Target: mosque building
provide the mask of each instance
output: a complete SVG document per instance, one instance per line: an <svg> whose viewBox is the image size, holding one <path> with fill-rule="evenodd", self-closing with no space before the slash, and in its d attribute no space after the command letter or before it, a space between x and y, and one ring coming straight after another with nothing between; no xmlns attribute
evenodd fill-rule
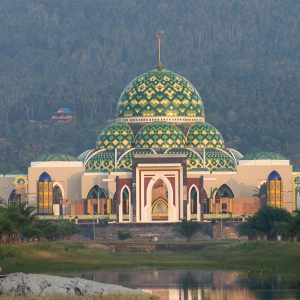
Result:
<svg viewBox="0 0 300 300"><path fill-rule="evenodd" d="M28 175L16 174L11 176L15 183L14 189L2 189L10 175L0 177L0 195L8 199L12 190L21 195L24 190L29 203L36 206L39 214L69 215L104 214L116 215L117 222L176 222L183 218L202 220L208 214L252 214L265 204L286 208L289 212L300 207L300 173L294 172L288 159L281 155L270 152L260 152L244 156L235 149L227 148L220 131L205 121L204 105L198 92L188 80L177 74L164 68L159 57L159 63L155 68L135 78L126 86L119 99L117 105L115 122L106 127L99 135L94 149L86 151L77 158L63 154L45 155L33 161L28 169ZM267 195L263 197L254 197L254 192L266 182ZM22 185L16 183L21 178L26 178ZM163 32L158 32L159 43Z"/></svg>

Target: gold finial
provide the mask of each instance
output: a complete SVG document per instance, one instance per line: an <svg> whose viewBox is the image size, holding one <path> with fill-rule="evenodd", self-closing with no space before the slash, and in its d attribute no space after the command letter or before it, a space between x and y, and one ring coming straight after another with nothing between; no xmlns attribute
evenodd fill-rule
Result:
<svg viewBox="0 0 300 300"><path fill-rule="evenodd" d="M160 53L161 55L160 46L160 40L163 36L163 31L158 31L156 32L156 36L159 40L159 60L157 65L156 68L163 68L163 66L161 62L161 57Z"/></svg>

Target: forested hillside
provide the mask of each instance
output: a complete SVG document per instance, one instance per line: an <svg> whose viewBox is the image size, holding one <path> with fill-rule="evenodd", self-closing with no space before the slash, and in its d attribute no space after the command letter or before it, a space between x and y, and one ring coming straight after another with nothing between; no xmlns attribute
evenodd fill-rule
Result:
<svg viewBox="0 0 300 300"><path fill-rule="evenodd" d="M187 78L198 90L204 103L207 121L220 130L228 147L232 147L245 154L260 150L273 151L289 157L298 169L300 154L300 96L300 2L296 0L172 0L158 1L136 0L13 0L1 0L0 8L0 174L17 169L25 171L31 159L47 153L60 152L77 156L83 151L94 147L98 134L107 124L106 120L114 117L116 103L124 87L135 77L156 66L158 54L156 31L163 30L162 49L162 62L165 67ZM75 123L57 125L50 121L51 113L61 107L68 107L78 115Z"/></svg>

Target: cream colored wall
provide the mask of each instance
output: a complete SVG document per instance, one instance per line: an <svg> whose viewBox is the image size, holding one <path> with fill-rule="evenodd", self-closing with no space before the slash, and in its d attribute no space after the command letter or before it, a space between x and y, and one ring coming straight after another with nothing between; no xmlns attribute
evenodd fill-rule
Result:
<svg viewBox="0 0 300 300"><path fill-rule="evenodd" d="M37 205L37 186L36 182L38 181L39 177L43 172L47 172L51 177L52 181L58 182L63 189L64 199L70 199L72 200L76 198L80 198L81 192L81 177L84 171L84 167L79 167L75 166L69 167L43 167L36 166L28 168L28 179L29 183L28 188L28 196L30 205Z"/></svg>
<svg viewBox="0 0 300 300"><path fill-rule="evenodd" d="M292 189L292 185L291 181L292 177L292 165L282 165L252 166L251 165L247 166L242 165L237 167L237 171L239 175L240 191L240 197L247 198L253 196L254 191L259 185L263 180L267 180L269 174L275 169L281 176L283 181L283 207L292 212L292 192L290 192Z"/></svg>

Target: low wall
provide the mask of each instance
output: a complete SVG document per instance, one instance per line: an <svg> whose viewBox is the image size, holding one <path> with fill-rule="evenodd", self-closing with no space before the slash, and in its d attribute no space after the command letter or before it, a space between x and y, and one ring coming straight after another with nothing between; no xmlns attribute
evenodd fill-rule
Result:
<svg viewBox="0 0 300 300"><path fill-rule="evenodd" d="M186 238L173 231L174 227L176 223L127 223L110 223L105 227L99 227L99 224L95 224L95 241L118 241L116 234L117 230L125 230L131 233L133 238L129 241L174 241L179 240L177 241L185 240ZM221 225L218 221L217 224L213 226L209 223L203 223L204 227L201 232L194 235L192 239L196 240L217 239L221 239ZM223 222L222 231L222 239L237 239L238 236L236 228L239 222ZM71 240L93 240L94 234L92 224L83 224L79 226L82 231L80 235L74 235Z"/></svg>

